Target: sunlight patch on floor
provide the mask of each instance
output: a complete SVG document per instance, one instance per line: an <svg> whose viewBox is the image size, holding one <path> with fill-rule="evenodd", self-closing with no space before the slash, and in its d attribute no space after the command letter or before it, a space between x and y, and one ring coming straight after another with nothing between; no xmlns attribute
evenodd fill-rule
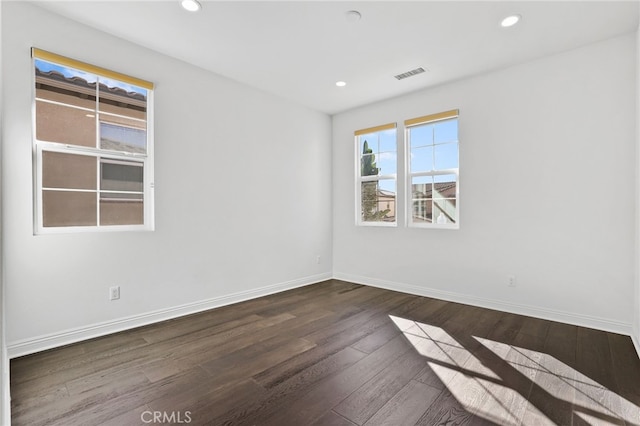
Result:
<svg viewBox="0 0 640 426"><path fill-rule="evenodd" d="M589 424L624 425L625 421L629 425L640 425L640 408L634 404L585 375L548 354L477 337L473 337L517 370L530 378L535 385L539 386L555 398L574 403L574 414L580 417ZM515 359L504 358L501 354L508 350L518 355Z"/></svg>
<svg viewBox="0 0 640 426"><path fill-rule="evenodd" d="M540 352L470 335L478 344L472 349L476 356L442 328L390 315L390 318L418 353L427 358L429 366L462 406L469 412L502 425L518 425L522 423L541 425L552 425L557 424L549 418L547 400L555 406L571 411L589 424L608 425L625 424L632 426L640 426L640 408L550 355ZM535 386L539 397L537 401L531 402L526 399Z"/></svg>
<svg viewBox="0 0 640 426"><path fill-rule="evenodd" d="M518 425L523 413L519 407L526 407L526 400L514 390L502 384L501 378L490 368L484 365L455 339L441 328L418 322L394 316L389 316L392 320L418 352L427 358L429 366L457 400L467 411L492 421L505 425ZM496 348L499 352L503 348Z"/></svg>

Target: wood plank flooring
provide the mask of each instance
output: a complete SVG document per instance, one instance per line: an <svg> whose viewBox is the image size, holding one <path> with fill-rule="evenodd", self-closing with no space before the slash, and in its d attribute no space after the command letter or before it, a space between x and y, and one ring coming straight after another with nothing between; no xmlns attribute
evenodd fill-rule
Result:
<svg viewBox="0 0 640 426"><path fill-rule="evenodd" d="M333 280L12 360L11 367L12 421L14 425L113 425L178 424L207 425L394 425L617 425L640 426L640 360L626 336Z"/></svg>

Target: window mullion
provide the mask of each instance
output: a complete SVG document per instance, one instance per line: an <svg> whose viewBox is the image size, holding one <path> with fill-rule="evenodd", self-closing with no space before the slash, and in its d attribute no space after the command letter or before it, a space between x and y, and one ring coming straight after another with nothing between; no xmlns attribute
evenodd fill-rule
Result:
<svg viewBox="0 0 640 426"><path fill-rule="evenodd" d="M102 115L119 118L124 118L128 120L135 121L143 123L146 123L147 121L146 119L142 119L133 117L128 117L123 115L106 112L102 112L101 110L100 114Z"/></svg>
<svg viewBox="0 0 640 426"><path fill-rule="evenodd" d="M96 149L100 149L101 145L100 141L101 135L100 123L101 117L100 99L101 95L100 90L100 77L98 77L96 85L96 101L95 108L96 130L96 143L95 145Z"/></svg>
<svg viewBox="0 0 640 426"><path fill-rule="evenodd" d="M101 176L102 172L101 167L102 167L101 163L101 159L98 155L96 158L97 163L96 166L96 213L97 217L96 226L99 227L101 226L100 217L101 208L100 203L101 189Z"/></svg>
<svg viewBox="0 0 640 426"><path fill-rule="evenodd" d="M455 169L450 169L434 170L417 172L409 173L410 178L411 177L434 176L445 175L449 175L453 174L458 175L458 168L453 168Z"/></svg>
<svg viewBox="0 0 640 426"><path fill-rule="evenodd" d="M89 112L95 112L95 109L88 108L80 106L69 104L62 102L45 99L36 97L35 99L37 102L41 102L64 107L76 109Z"/></svg>

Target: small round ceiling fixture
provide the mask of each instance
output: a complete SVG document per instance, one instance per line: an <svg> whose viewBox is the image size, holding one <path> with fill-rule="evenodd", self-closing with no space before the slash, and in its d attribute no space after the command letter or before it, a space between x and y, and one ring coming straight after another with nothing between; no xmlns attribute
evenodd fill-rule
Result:
<svg viewBox="0 0 640 426"><path fill-rule="evenodd" d="M200 10L201 8L201 4L196 0L182 0L181 3L182 7L186 10L190 12L196 12Z"/></svg>
<svg viewBox="0 0 640 426"><path fill-rule="evenodd" d="M345 13L345 16L348 22L356 22L360 20L362 16L361 13L355 10L350 10Z"/></svg>
<svg viewBox="0 0 640 426"><path fill-rule="evenodd" d="M338 81L335 83L337 87L342 87L346 86L346 82L342 81Z"/></svg>
<svg viewBox="0 0 640 426"><path fill-rule="evenodd" d="M512 15L504 18L501 22L501 26L505 28L514 26L515 25L521 20L521 16L519 15Z"/></svg>

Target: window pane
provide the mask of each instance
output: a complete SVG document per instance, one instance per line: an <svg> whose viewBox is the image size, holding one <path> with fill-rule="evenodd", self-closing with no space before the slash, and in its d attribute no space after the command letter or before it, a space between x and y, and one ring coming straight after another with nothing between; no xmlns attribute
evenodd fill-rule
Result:
<svg viewBox="0 0 640 426"><path fill-rule="evenodd" d="M83 189L96 190L96 158L91 156L79 155L47 151L42 151L42 172L43 188Z"/></svg>
<svg viewBox="0 0 640 426"><path fill-rule="evenodd" d="M59 102L66 105L53 104L42 100L36 100L36 137L40 140L76 145L94 147L96 146L96 135L95 118L97 77L92 74L37 59L35 63L35 78L36 98ZM91 111L80 109L74 107L87 108Z"/></svg>
<svg viewBox="0 0 640 426"><path fill-rule="evenodd" d="M145 127L145 123L130 121L124 125L120 125L113 122L104 122L105 116L101 114L100 133L100 148L103 149L136 153L146 153L146 143L147 135ZM108 117L108 121L112 121L113 117ZM126 120L120 119L121 122Z"/></svg>
<svg viewBox="0 0 640 426"><path fill-rule="evenodd" d="M376 158L375 154L368 154L361 157L361 176L374 176L379 174L379 170L377 166Z"/></svg>
<svg viewBox="0 0 640 426"><path fill-rule="evenodd" d="M36 83L36 98L40 99L49 100L66 104L67 105L90 109L95 112L96 108L96 98L95 93L89 94L66 90L43 83Z"/></svg>
<svg viewBox="0 0 640 426"><path fill-rule="evenodd" d="M457 205L456 194L457 184L455 175L440 175L438 176L434 176L434 221L439 224L450 223L457 223Z"/></svg>
<svg viewBox="0 0 640 426"><path fill-rule="evenodd" d="M96 131L95 114L75 108L48 103L41 101L36 101L36 138L43 141L57 142L67 144L92 147L96 147Z"/></svg>
<svg viewBox="0 0 640 426"><path fill-rule="evenodd" d="M361 213L362 220L366 222L395 222L395 204L396 200L395 187L395 180L382 180L374 182L361 182L361 196L362 198Z"/></svg>
<svg viewBox="0 0 640 426"><path fill-rule="evenodd" d="M379 132L379 143L378 150L381 152L389 152L393 151L393 152L397 151L396 142L396 129L390 129L383 131Z"/></svg>
<svg viewBox="0 0 640 426"><path fill-rule="evenodd" d="M396 184L395 180L389 179L383 179L378 181L378 184L380 191L386 192L395 196Z"/></svg>
<svg viewBox="0 0 640 426"><path fill-rule="evenodd" d="M45 98L55 100L59 100L53 92L73 97L77 99L86 99L95 101L96 97L96 92L97 76L87 72L37 59L35 61L35 77L36 89L42 89L47 91L46 93L36 90ZM64 102L74 105L79 101ZM95 109L95 103L94 105L89 108Z"/></svg>
<svg viewBox="0 0 640 426"><path fill-rule="evenodd" d="M422 176L420 177L413 177L411 189L412 189L412 198L432 198L432 192L433 176Z"/></svg>
<svg viewBox="0 0 640 426"><path fill-rule="evenodd" d="M59 191L43 190L43 227L50 227L73 226L94 226L97 224L96 193L90 192L81 192Z"/></svg>
<svg viewBox="0 0 640 426"><path fill-rule="evenodd" d="M146 120L147 95L148 93L146 89L135 86L116 80L100 77L99 94L99 107L100 111L120 115L127 117Z"/></svg>
<svg viewBox="0 0 640 426"><path fill-rule="evenodd" d="M435 155L435 169L438 170L458 168L458 143L447 143L449 144L437 145L434 147Z"/></svg>
<svg viewBox="0 0 640 426"><path fill-rule="evenodd" d="M439 122L435 124L434 135L435 133L435 143L438 144L438 143L457 142L458 140L458 119L453 119Z"/></svg>
<svg viewBox="0 0 640 426"><path fill-rule="evenodd" d="M358 137L359 151L358 151L360 155L366 154L368 153L372 153L377 150L378 145L377 142L377 136L374 134L369 134L365 135L361 135Z"/></svg>
<svg viewBox="0 0 640 426"><path fill-rule="evenodd" d="M101 159L101 190L143 192L143 164L139 162L113 161L114 160Z"/></svg>
<svg viewBox="0 0 640 426"><path fill-rule="evenodd" d="M430 125L426 125L414 126L409 128L410 139L410 143L411 147L415 147L431 145L433 144L433 125L429 124Z"/></svg>
<svg viewBox="0 0 640 426"><path fill-rule="evenodd" d="M434 193L433 198L456 198L456 175L439 175L434 177Z"/></svg>
<svg viewBox="0 0 640 426"><path fill-rule="evenodd" d="M434 166L434 160L433 145L428 147L416 148L411 148L410 167L412 173L424 171L428 171L433 170Z"/></svg>
<svg viewBox="0 0 640 426"><path fill-rule="evenodd" d="M432 199L424 198L412 199L412 221L415 223L432 223L433 214Z"/></svg>
<svg viewBox="0 0 640 426"><path fill-rule="evenodd" d="M439 224L452 223L456 223L457 219L457 214L456 199L454 198L452 199L444 199L434 200L434 204L435 222Z"/></svg>
<svg viewBox="0 0 640 426"><path fill-rule="evenodd" d="M413 177L411 186L412 202L412 210L413 222L418 223L431 223L432 219L432 206L433 184L433 176L422 176L420 177Z"/></svg>
<svg viewBox="0 0 640 426"><path fill-rule="evenodd" d="M100 225L135 225L144 223L143 194L106 193L101 193L100 198Z"/></svg>
<svg viewBox="0 0 640 426"><path fill-rule="evenodd" d="M397 157L396 152L382 152L378 154L376 163L380 175L396 174L397 170Z"/></svg>

